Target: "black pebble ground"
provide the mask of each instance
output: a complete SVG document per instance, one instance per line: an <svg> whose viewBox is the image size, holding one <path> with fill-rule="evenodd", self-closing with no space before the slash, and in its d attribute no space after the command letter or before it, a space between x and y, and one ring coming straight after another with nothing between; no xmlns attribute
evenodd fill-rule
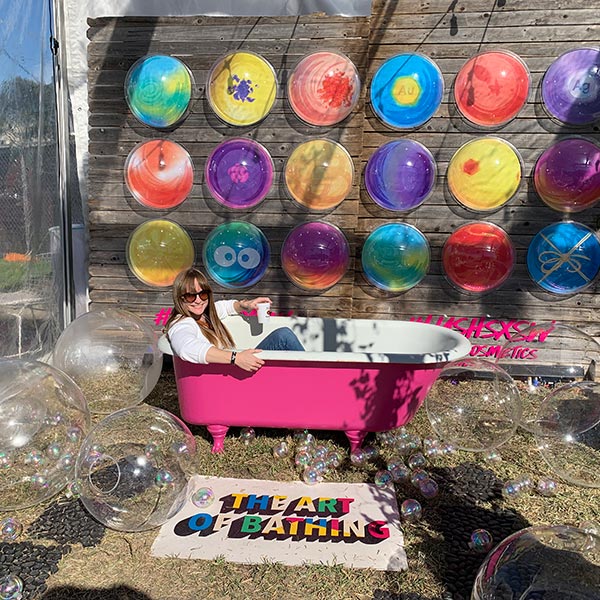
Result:
<svg viewBox="0 0 600 600"><path fill-rule="evenodd" d="M36 539L46 539L54 541L60 544L74 544L79 543L86 547L95 547L102 541L105 531L105 527L93 518L84 507L80 500L74 499L54 503L41 514L30 526L27 532L30 537Z"/></svg>
<svg viewBox="0 0 600 600"><path fill-rule="evenodd" d="M0 578L10 575L17 575L23 581L23 591L22 600L36 600L47 590L46 581L51 574L58 572L58 564L64 555L70 552L70 546L48 546L36 545L28 541L11 543L0 541Z"/></svg>

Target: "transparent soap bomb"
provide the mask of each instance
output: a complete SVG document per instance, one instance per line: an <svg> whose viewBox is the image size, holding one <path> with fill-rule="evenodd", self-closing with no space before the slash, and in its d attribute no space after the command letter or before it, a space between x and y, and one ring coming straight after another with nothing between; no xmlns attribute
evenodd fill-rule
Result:
<svg viewBox="0 0 600 600"><path fill-rule="evenodd" d="M600 587L600 538L575 527L558 525L531 527L512 534L491 550L482 564L475 579L471 600L506 600L521 599L533 600L538 598L548 600L597 600Z"/></svg>
<svg viewBox="0 0 600 600"><path fill-rule="evenodd" d="M0 510L15 510L33 506L57 494L74 478L75 461L82 441L89 427L90 417L83 394L72 379L57 369L41 362L18 359L9 360L1 359L0 367Z"/></svg>
<svg viewBox="0 0 600 600"><path fill-rule="evenodd" d="M425 400L427 415L436 434L459 449L478 452L488 451L499 446L512 437L519 423L521 411L518 391L512 377L500 367L489 361L473 358L450 362L441 371Z"/></svg>
<svg viewBox="0 0 600 600"><path fill-rule="evenodd" d="M582 381L563 385L548 395L542 403L535 426L535 434L540 452L553 471L563 479L573 484L588 487L600 488L600 383L589 381Z"/></svg>
<svg viewBox="0 0 600 600"><path fill-rule="evenodd" d="M189 460L196 450L195 440L188 428L181 420L164 410L144 405L119 410L110 415L94 426L84 441L76 465L76 475L80 490L80 497L86 509L100 522L110 528L122 531L141 531L159 527L178 511L185 502L188 477L186 473Z"/></svg>
<svg viewBox="0 0 600 600"><path fill-rule="evenodd" d="M496 364L504 369L516 380L521 399L522 413L520 426L533 433L542 402L546 396L562 385L595 377L595 370L600 364L600 344L593 338L577 328L553 322L546 322L533 325L512 336L510 341L503 345L498 354Z"/></svg>
<svg viewBox="0 0 600 600"><path fill-rule="evenodd" d="M89 312L77 318L60 335L53 353L53 365L70 375L80 387L93 414L109 414L120 409L139 404L152 391L160 376L162 367L162 353L159 349L157 335L141 318L126 310L112 309Z"/></svg>

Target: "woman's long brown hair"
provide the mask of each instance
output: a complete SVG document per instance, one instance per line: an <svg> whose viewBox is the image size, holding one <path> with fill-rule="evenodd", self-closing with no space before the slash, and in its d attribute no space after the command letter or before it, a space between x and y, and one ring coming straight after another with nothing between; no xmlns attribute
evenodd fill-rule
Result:
<svg viewBox="0 0 600 600"><path fill-rule="evenodd" d="M172 289L173 301L173 307L165 327L167 334L170 327L180 319L186 317L191 317L197 322L207 340L216 347L222 349L234 348L235 344L230 333L218 316L215 306L212 290L207 278L201 271L193 267L179 273L174 281ZM201 290L209 292L207 311L209 324L202 323L189 310L189 305L185 303L182 297L184 293L192 293L196 291L195 281L199 285Z"/></svg>

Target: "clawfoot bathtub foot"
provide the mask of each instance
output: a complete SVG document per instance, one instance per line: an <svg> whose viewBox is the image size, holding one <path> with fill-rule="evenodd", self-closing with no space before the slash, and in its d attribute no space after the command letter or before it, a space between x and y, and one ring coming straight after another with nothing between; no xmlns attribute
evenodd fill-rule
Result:
<svg viewBox="0 0 600 600"><path fill-rule="evenodd" d="M361 430L350 430L348 431L344 431L350 443L350 450L351 452L361 447L362 443L368 432Z"/></svg>
<svg viewBox="0 0 600 600"><path fill-rule="evenodd" d="M209 432L213 439L213 446L211 452L214 453L219 453L223 452L224 448L224 440L229 427L221 425L208 425L207 428Z"/></svg>

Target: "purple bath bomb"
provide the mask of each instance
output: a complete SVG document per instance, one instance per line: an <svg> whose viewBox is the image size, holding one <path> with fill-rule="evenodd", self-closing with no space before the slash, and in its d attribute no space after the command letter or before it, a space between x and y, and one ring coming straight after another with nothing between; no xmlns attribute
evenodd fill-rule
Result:
<svg viewBox="0 0 600 600"><path fill-rule="evenodd" d="M260 144L250 139L244 138L233 138L223 142L214 149L208 158L205 168L205 177L208 188L212 196L221 204L231 209L246 209L254 206L261 202L270 190L273 180L273 161L267 150Z"/></svg>
<svg viewBox="0 0 600 600"><path fill-rule="evenodd" d="M541 89L542 100L547 111L551 116L563 123L573 125L588 125L600 119L600 48L578 48L566 52L557 58L548 68L543 79Z"/></svg>
<svg viewBox="0 0 600 600"><path fill-rule="evenodd" d="M436 178L436 165L435 160L429 150L418 142L407 139L389 142L380 147L370 158L365 169L365 185L370 196L382 208L395 211L409 211L421 205L430 195L434 187Z"/></svg>
<svg viewBox="0 0 600 600"><path fill-rule="evenodd" d="M349 246L346 238L340 229L333 225L322 221L314 221L299 225L290 232L284 241L281 252L281 260L284 271L290 280L301 288L309 290L323 290L331 287L337 283L347 271L349 264Z"/></svg>
<svg viewBox="0 0 600 600"><path fill-rule="evenodd" d="M591 141L578 137L573 137L558 141L543 152L537 161L534 171L534 184L537 192L545 203L551 208L561 212L572 213L582 211L595 205L600 199L600 147Z"/></svg>

